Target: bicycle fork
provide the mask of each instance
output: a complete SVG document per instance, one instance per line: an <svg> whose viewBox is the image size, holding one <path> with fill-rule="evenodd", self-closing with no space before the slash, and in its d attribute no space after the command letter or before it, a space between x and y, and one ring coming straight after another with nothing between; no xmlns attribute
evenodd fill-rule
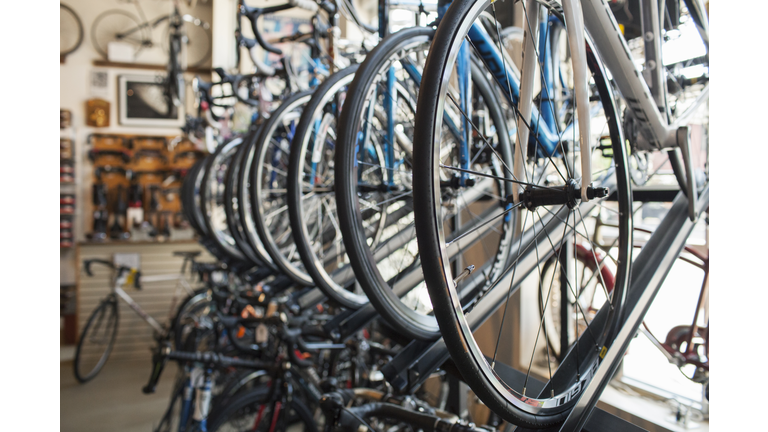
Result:
<svg viewBox="0 0 768 432"><path fill-rule="evenodd" d="M592 173L591 164L590 127L590 114L587 61L584 28L584 20L580 0L562 0L565 25L572 62L576 108L578 116L578 124L581 160L581 178L580 193L582 202L587 202L591 199L588 193L591 186ZM536 64L544 53L537 52L536 41L540 39L538 34L540 27L546 32L546 26L540 26L540 6L538 0L526 0L525 11L527 22L524 26L525 37L524 42L523 65L520 86L519 114L517 122L519 144L527 143L530 135L528 124L533 124L532 118L534 94L534 81L536 73ZM519 181L528 181L525 166L527 158L527 145L516 145L515 149L513 170L515 178ZM519 188L514 187L512 193L515 202L519 202ZM576 179L575 167L571 167L571 175ZM550 62L551 58L541 58L542 63ZM546 47L540 45L540 51Z"/></svg>

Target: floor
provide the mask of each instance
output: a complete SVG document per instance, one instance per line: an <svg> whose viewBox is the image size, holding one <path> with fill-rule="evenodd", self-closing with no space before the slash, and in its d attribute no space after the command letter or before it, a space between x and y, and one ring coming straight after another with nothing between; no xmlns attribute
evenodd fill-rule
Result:
<svg viewBox="0 0 768 432"><path fill-rule="evenodd" d="M86 384L79 384L74 378L71 362L62 362L60 368L60 431L65 432L107 432L111 431L132 432L150 432L159 421L167 405L177 367L172 363L167 364L155 394L145 395L141 390L147 381L151 368L149 361L128 361L110 360L98 376Z"/></svg>

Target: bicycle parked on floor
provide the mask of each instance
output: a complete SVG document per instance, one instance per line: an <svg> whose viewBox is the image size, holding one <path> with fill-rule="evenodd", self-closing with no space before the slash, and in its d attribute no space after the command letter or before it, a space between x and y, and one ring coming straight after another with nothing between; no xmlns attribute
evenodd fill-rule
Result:
<svg viewBox="0 0 768 432"><path fill-rule="evenodd" d="M74 375L81 384L91 380L101 371L107 361L115 344L119 323L118 301L123 301L153 329L156 340L169 339L185 311L207 300L206 293L193 289L188 280L186 272L189 267L190 274L197 272L198 263L194 260L201 252L174 252L174 256L184 258L180 273L164 275L144 276L136 269L119 265L100 259L84 260L84 270L87 275L94 276L90 266L94 264L103 265L112 270L112 284L109 295L103 299L91 314L82 331L77 345L74 362ZM154 318L145 312L138 303L134 301L124 288L142 289L145 283L165 282L166 281L176 281L176 287L165 324L161 324Z"/></svg>

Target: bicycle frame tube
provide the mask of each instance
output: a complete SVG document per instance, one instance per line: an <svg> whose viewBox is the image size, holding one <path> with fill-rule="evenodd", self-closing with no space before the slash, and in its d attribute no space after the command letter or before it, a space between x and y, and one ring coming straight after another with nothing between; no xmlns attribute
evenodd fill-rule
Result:
<svg viewBox="0 0 768 432"><path fill-rule="evenodd" d="M182 393L180 420L178 427L178 432L184 432L192 411L192 400L194 392L194 389L191 377L191 370L187 370L186 373L187 377L186 377Z"/></svg>
<svg viewBox="0 0 768 432"><path fill-rule="evenodd" d="M501 53L485 29L477 23L473 23L468 33L470 41L483 62L493 75L500 88L512 91L503 91L508 101L516 106L520 96L520 80L511 67L512 62L506 53ZM554 124L548 124L545 117L541 115L536 107L532 105L530 116L530 129L536 131L535 138L547 154L552 155L556 149L559 139L558 135L554 130Z"/></svg>
<svg viewBox="0 0 768 432"><path fill-rule="evenodd" d="M164 333L165 330L163 328L155 319L150 316L145 312L141 308L120 286L115 286L114 293L118 295L121 299L125 301L132 310L143 319L160 334Z"/></svg>
<svg viewBox="0 0 768 432"><path fill-rule="evenodd" d="M698 99L681 115L671 125L666 121L666 113L660 111L646 81L641 78L640 72L634 64L626 41L619 30L618 25L605 0L582 0L585 25L603 61L610 72L628 106L640 127L640 134L637 145L642 150L654 150L679 146L677 131L679 127L685 126L690 113L694 112L708 97L708 84ZM661 64L657 57L657 65L661 68ZM654 38L658 39L661 35L655 34Z"/></svg>
<svg viewBox="0 0 768 432"><path fill-rule="evenodd" d="M408 61L404 61L403 64L404 69L412 80L413 80L417 87L419 87L421 82L422 76L421 72L417 69L415 65ZM450 117L444 112L443 119L446 124L448 128L457 140L462 140L462 135L459 129L456 125L451 117Z"/></svg>
<svg viewBox="0 0 768 432"><path fill-rule="evenodd" d="M395 88L395 69L392 65L387 72L387 87L388 97L384 97L384 107L387 117L385 147L384 151L387 175L387 183L394 186L394 171L395 157L394 150L395 128L394 120L397 103L397 96Z"/></svg>
<svg viewBox="0 0 768 432"><path fill-rule="evenodd" d="M463 113L465 114L462 118L462 133L459 140L459 160L461 168L465 170L469 170L469 145L471 141L471 137L472 127L469 121L472 115L471 110L470 60L470 50L468 41L464 41L461 46L457 60L458 83L460 94L460 99L459 104ZM459 186L464 187L469 176L467 172L461 172L459 179Z"/></svg>

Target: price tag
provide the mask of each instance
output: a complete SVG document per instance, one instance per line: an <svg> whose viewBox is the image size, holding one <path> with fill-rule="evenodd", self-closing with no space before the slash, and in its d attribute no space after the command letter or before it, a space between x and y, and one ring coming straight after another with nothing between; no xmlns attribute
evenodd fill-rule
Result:
<svg viewBox="0 0 768 432"><path fill-rule="evenodd" d="M259 344L267 342L268 340L269 333L266 325L264 324L260 324L256 327L255 332L255 340L257 344Z"/></svg>

